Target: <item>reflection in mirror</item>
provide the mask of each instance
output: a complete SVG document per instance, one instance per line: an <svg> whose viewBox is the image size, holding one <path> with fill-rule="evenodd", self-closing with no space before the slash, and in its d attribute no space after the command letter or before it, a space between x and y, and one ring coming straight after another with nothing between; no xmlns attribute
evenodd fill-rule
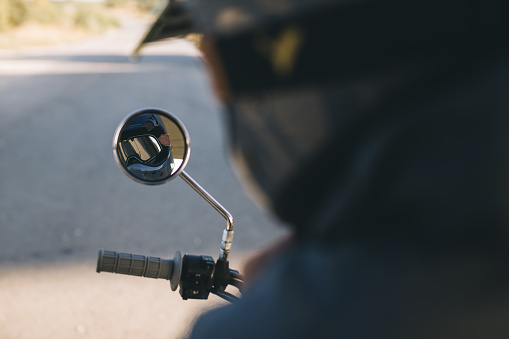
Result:
<svg viewBox="0 0 509 339"><path fill-rule="evenodd" d="M132 113L123 120L117 128L113 143L113 152L118 165L128 176L139 182L147 184L162 184L176 177L183 169L187 163L190 152L189 139L186 129L178 119L169 112L155 108L147 108Z"/></svg>

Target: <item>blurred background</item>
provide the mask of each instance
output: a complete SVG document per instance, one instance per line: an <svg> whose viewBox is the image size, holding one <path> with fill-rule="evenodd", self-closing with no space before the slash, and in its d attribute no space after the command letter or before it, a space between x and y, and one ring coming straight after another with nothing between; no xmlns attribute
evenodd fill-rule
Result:
<svg viewBox="0 0 509 339"><path fill-rule="evenodd" d="M99 248L110 250L172 258L175 252L210 255L217 258L225 220L179 178L165 185L150 188L133 182L118 169L112 157L111 143L116 126L130 112L147 106L164 108L176 114L187 127L191 137L191 157L186 171L231 212L235 222L235 236L231 256L231 267L240 269L246 257L284 233L285 229L258 210L246 196L228 163L221 109L213 96L201 56L191 40L172 40L146 47L140 60L132 61L129 56L155 17L165 6L164 2L117 0L101 2L53 2L46 0L0 0L0 338L178 338L185 334L193 320L203 311L223 303L214 295L207 301L183 301L177 292L172 292L167 281L94 272Z"/></svg>

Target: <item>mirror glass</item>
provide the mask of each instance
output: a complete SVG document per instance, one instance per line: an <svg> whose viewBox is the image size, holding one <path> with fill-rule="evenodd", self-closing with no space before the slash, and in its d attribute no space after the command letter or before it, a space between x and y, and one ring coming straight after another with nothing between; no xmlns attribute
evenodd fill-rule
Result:
<svg viewBox="0 0 509 339"><path fill-rule="evenodd" d="M115 159L120 168L130 177L139 182L152 185L165 183L177 176L184 168L189 158L190 151L189 136L183 124L172 113L156 108L146 108L134 112L127 116L118 126L113 141L113 151Z"/></svg>

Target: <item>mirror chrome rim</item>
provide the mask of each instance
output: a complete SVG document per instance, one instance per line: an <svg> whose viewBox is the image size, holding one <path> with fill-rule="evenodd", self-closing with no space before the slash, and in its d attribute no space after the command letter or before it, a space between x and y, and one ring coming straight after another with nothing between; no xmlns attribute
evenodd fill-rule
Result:
<svg viewBox="0 0 509 339"><path fill-rule="evenodd" d="M134 111L128 115L120 122L115 131L112 145L114 158L117 165L128 177L137 182L147 185L159 185L170 181L179 176L186 166L189 159L191 150L190 143L190 138L187 130L184 125L175 115L168 111L160 108L148 107L149 108L144 108ZM150 181L141 179L135 176L127 170L127 169L122 163L118 153L117 147L120 135L124 126L126 125L129 120L139 115L148 113L156 113L164 116L174 122L183 134L185 149L184 156L181 164L178 169L167 178L156 181Z"/></svg>

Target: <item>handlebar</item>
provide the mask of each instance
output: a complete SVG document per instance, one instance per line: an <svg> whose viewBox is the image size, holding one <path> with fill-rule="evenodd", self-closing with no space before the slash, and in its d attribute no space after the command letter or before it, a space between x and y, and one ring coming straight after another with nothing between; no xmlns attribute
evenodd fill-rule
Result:
<svg viewBox="0 0 509 339"><path fill-rule="evenodd" d="M170 281L171 288L174 292L180 285L180 293L183 299L207 299L210 292L213 293L227 300L232 301L238 298L233 295L224 291L227 285L232 285L241 290L243 286L243 277L237 271L229 269L228 262L220 259L215 263L211 256L190 255L188 254L182 256L178 250L172 260L156 257L111 251L101 249L98 254L98 258L96 271L114 273L159 279L166 279Z"/></svg>
<svg viewBox="0 0 509 339"><path fill-rule="evenodd" d="M174 264L173 260L163 259L156 257L110 251L106 251L102 249L99 252L97 266L97 272L107 272L146 277L155 279L160 278L170 280L173 272Z"/></svg>

